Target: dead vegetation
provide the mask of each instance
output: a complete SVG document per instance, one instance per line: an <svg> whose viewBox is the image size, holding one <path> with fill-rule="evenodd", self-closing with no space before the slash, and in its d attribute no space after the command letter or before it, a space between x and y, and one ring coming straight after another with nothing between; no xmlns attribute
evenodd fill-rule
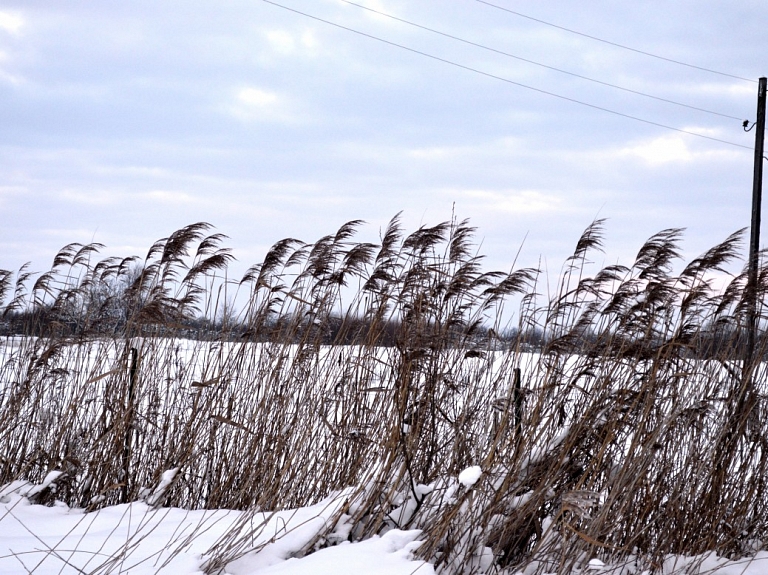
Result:
<svg viewBox="0 0 768 575"><path fill-rule="evenodd" d="M57 253L52 270L40 275L0 271L0 308L6 332L0 351L0 485L20 478L39 483L53 469L65 472L37 497L42 504L56 499L88 509L139 499L188 508L281 509L306 505L344 488L356 487L341 518L352 523L351 538L360 539L393 527L423 529L421 555L448 573L510 572L526 564L531 572L570 572L592 557L654 570L669 553L747 555L764 546L767 514L764 338L758 338L757 354L745 360L747 299L744 273L731 277L724 290L713 287L739 256L741 231L684 266L679 260L680 230L664 230L645 242L631 266L612 265L589 274L588 255L602 246L602 221L588 227L565 265L554 297L545 300L538 271L483 272L468 222L450 221L405 235L396 216L376 245L354 241L358 220L313 243L282 239L238 282L223 281L232 255L206 223L190 225L153 244L145 258L96 258L103 246L70 244ZM209 557L205 567L211 574L247 548L235 535ZM483 472L473 487L457 483L458 473L476 464ZM504 306L516 305L516 337L505 337ZM151 495L166 470L179 469L162 499ZM757 298L764 301L767 270L761 268ZM531 353L529 336L544 344Z"/></svg>

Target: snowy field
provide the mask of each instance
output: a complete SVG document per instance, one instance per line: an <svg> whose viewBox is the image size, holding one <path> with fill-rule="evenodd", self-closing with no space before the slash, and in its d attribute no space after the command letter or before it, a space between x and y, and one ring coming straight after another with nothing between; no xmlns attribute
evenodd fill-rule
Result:
<svg viewBox="0 0 768 575"><path fill-rule="evenodd" d="M709 553L694 556L625 552L612 559L612 542L636 536L614 526L634 521L632 505L643 486L636 469L655 470L660 496L686 487L679 481L704 454L711 458L717 422L725 415L719 391L738 365L680 357L668 365L650 361L494 351L475 353L449 347L415 363L393 348L206 342L167 338L54 343L30 338L7 338L0 349L0 418L18 423L0 431L4 452L25 463L30 481L14 481L0 488L0 573L291 574L543 575L553 573L632 575L683 574L752 575L768 573L768 554L753 532L728 559ZM511 544L498 540L505 521L528 537L521 545L540 550L516 566L503 563ZM655 508L648 516L665 529L674 529L676 519ZM429 414L421 405L438 406L431 428L417 419ZM410 381L412 398L398 404L402 380ZM587 466L600 467L591 485L579 477ZM743 479L733 475L733 486L746 485L758 476L746 471ZM636 400L649 385L655 386L652 403ZM650 422L643 428L631 418L634 409ZM453 545L453 556L441 551L445 541ZM431 472L417 476L414 461ZM536 532L517 518L536 521ZM428 562L423 558L443 556L450 560ZM517 428L524 422L531 431L524 435Z"/></svg>
<svg viewBox="0 0 768 575"><path fill-rule="evenodd" d="M342 519L327 537L329 546L299 559L293 556L306 554L305 548L325 528L344 500L343 496L328 499L315 505L295 510L275 513L254 513L222 510L212 511L189 511L173 508L153 508L142 502L109 507L90 513L58 503L50 507L32 504L22 495L35 487L18 483L0 490L0 574L35 573L42 574L109 573L193 575L199 573L219 543L233 532L247 530L254 535L250 548L243 549L241 557L227 564L222 573L234 575L269 574L316 574L427 575L435 573L430 565L412 558L411 551L418 547L419 531L394 530L354 544L345 541L348 528Z"/></svg>
<svg viewBox="0 0 768 575"><path fill-rule="evenodd" d="M0 490L0 574L36 573L43 575L88 573L93 574L121 573L139 575L157 574L190 575L202 573L217 546L235 531L249 530L254 536L250 546L242 550L241 557L223 566L222 575L429 575L436 573L431 565L411 557L420 544L418 530L403 531L396 529L357 543L346 542L350 526L342 519L326 537L325 546L313 552L305 548L326 527L345 500L344 493L303 509L272 513L257 513L221 510L211 511L190 511L174 508L154 508L143 502L108 507L89 513L57 503L50 507L31 504L24 495L33 492L36 487L19 481ZM711 554L698 557L671 556L654 572L660 574L762 575L768 572L768 552L761 551L749 560L726 560ZM631 564L609 565L592 558L580 572L593 574L640 575ZM476 573L497 573L478 566ZM459 479L471 482L473 471ZM518 572L526 575L536 571L534 564L530 570Z"/></svg>

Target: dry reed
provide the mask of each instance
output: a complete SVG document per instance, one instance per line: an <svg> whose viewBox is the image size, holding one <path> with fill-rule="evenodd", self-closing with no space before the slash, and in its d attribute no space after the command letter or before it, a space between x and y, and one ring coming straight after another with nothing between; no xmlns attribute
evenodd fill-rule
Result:
<svg viewBox="0 0 768 575"><path fill-rule="evenodd" d="M146 257L96 259L103 246L70 244L57 253L51 270L36 277L24 266L17 274L0 270L0 307L5 334L0 351L0 485L20 478L38 483L53 469L66 473L35 497L40 504L60 500L89 510L138 499L187 508L282 509L306 505L353 486L340 519L352 523L350 539L363 538L393 527L423 529L425 542L419 553L445 572L572 572L594 556L613 564L655 570L668 553L695 555L711 550L730 556L746 556L763 546L767 527L764 338L758 338L758 354L744 362L747 297L743 272L720 291L712 286L739 256L741 231L682 267L679 261L681 230L664 230L647 240L631 266L612 265L589 274L588 255L602 247L602 221L589 225L564 267L556 293L548 301L537 293L542 278L534 269L484 273L468 222L449 221L405 235L396 216L376 244L354 242L358 220L311 244L292 239L280 240L239 282L226 281L231 254L207 223L192 224L153 244ZM247 535L235 531L206 558L211 574L247 549ZM458 483L457 474L475 464L483 473L472 487ZM520 304L515 329L503 324L505 306ZM164 471L179 469L167 491L155 489ZM761 267L758 298L763 303L768 279Z"/></svg>

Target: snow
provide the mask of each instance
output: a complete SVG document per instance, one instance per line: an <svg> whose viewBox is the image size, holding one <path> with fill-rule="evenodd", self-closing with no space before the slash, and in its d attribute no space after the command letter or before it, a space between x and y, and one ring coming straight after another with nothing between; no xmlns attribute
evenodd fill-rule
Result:
<svg viewBox="0 0 768 575"><path fill-rule="evenodd" d="M161 503L169 486L171 485L178 472L178 468L173 468L164 472L158 485L146 498L147 505L155 506Z"/></svg>
<svg viewBox="0 0 768 575"><path fill-rule="evenodd" d="M668 558L663 562L662 575L682 573L688 573L720 575L763 575L768 572L768 551L760 551L753 557L744 559L730 560L720 557L713 553L708 553L694 558L690 557L673 556Z"/></svg>
<svg viewBox="0 0 768 575"><path fill-rule="evenodd" d="M33 487L28 491L27 496L31 497L47 489L53 485L58 479L65 474L61 471L52 471L47 474L42 483Z"/></svg>
<svg viewBox="0 0 768 575"><path fill-rule="evenodd" d="M334 547L326 548L300 559L291 558L263 569L249 569L247 563L242 563L243 569L238 565L237 570L228 568L228 573L235 575L261 574L268 575L296 575L300 574L327 575L416 575L435 575L432 566L424 562L415 562L410 559L410 555L420 544L416 539L420 531L408 531L392 530L380 537L376 537L354 544L346 542Z"/></svg>
<svg viewBox="0 0 768 575"><path fill-rule="evenodd" d="M605 565L601 560L592 558L588 564L587 569L592 570L598 570L596 571L602 570L605 566Z"/></svg>
<svg viewBox="0 0 768 575"><path fill-rule="evenodd" d="M458 481L467 488L472 487L479 479L482 473L481 467L477 466L472 466L465 469L460 473L458 477Z"/></svg>
<svg viewBox="0 0 768 575"><path fill-rule="evenodd" d="M199 575L213 553L228 541L226 534L248 535L249 546L237 557L227 562L221 575L435 575L434 566L413 557L420 544L420 530L391 530L363 541L352 543L347 540L352 526L348 515L341 513L347 494L339 493L313 506L271 513L220 510L192 511L175 508L155 508L143 501L109 507L90 513L57 502L51 507L31 503L27 496L40 492L40 486L18 481L0 488L0 575L34 572L42 575L88 573L94 574L121 573L136 575L160 574ZM731 560L709 553L695 557L671 556L664 560L656 575L762 575L768 572L768 551L760 551L750 558ZM628 564L614 565L592 557L577 573L608 573L612 575L650 575ZM480 547L470 566L474 574L493 573L493 550L487 547ZM462 484L470 488L481 476L480 468L474 465L461 473ZM325 543L331 545L304 556L307 547L323 532ZM173 481L173 473L169 469L159 483ZM57 476L49 476L40 485L54 485ZM532 564L521 573L536 572ZM430 490L430 486L419 486L421 492Z"/></svg>
<svg viewBox="0 0 768 575"><path fill-rule="evenodd" d="M292 558L306 547L336 514L344 499L342 494L313 506L274 513L254 513L222 510L210 511L191 511L174 508L156 509L143 502L114 506L90 513L58 503L51 507L33 504L22 494L31 491L29 483L17 482L0 490L0 575L33 572L42 575L85 573L165 574L182 575L199 574L205 561L221 544L220 539L234 529L254 533L250 551L227 565L224 575L296 574L335 575L369 574L374 575L435 575L432 565L412 559L412 553L419 545L419 531L392 530L383 535L357 543L344 542L334 547L327 547L301 558ZM173 480L170 474L162 479ZM347 532L342 524L340 533Z"/></svg>

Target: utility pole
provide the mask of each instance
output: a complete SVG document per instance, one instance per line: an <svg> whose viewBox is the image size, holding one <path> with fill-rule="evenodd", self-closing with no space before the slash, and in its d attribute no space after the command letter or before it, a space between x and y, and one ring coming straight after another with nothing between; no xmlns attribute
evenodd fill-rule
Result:
<svg viewBox="0 0 768 575"><path fill-rule="evenodd" d="M748 309L748 339L745 366L745 370L749 370L749 365L752 361L755 349L757 325L758 273L758 256L760 236L762 183L766 110L766 89L767 81L766 77L759 78L756 130L753 182L752 211L747 285Z"/></svg>

